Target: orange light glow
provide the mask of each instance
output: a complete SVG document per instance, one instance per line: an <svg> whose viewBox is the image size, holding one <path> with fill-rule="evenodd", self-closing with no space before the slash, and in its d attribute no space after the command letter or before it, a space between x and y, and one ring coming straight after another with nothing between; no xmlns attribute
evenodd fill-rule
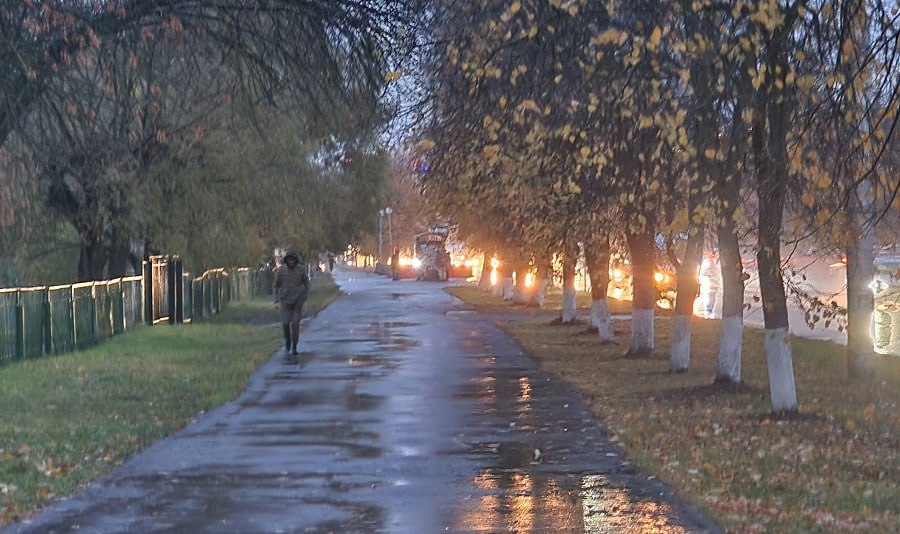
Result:
<svg viewBox="0 0 900 534"><path fill-rule="evenodd" d="M498 282L498 272L495 268L491 270L490 277L490 281L492 286L496 286Z"/></svg>
<svg viewBox="0 0 900 534"><path fill-rule="evenodd" d="M493 269L495 269L499 268L500 264L500 263L499 259L495 258L492 258L491 261L491 265Z"/></svg>
<svg viewBox="0 0 900 534"><path fill-rule="evenodd" d="M525 280L524 279L525 286L529 288L533 287L535 279L534 274L530 273L526 273Z"/></svg>

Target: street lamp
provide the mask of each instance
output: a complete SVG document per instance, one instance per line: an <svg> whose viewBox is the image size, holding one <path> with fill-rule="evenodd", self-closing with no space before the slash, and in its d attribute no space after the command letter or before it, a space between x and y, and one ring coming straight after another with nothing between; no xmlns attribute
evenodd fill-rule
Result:
<svg viewBox="0 0 900 534"><path fill-rule="evenodd" d="M393 249L392 226L392 220L391 215L393 211L391 207L386 207L384 210L388 217L388 223L389 245L389 249L393 255Z"/></svg>
<svg viewBox="0 0 900 534"><path fill-rule="evenodd" d="M385 209L378 209L378 246L377 251L378 255L377 262L381 262L383 258L382 249L383 245L382 224L382 220L385 213Z"/></svg>

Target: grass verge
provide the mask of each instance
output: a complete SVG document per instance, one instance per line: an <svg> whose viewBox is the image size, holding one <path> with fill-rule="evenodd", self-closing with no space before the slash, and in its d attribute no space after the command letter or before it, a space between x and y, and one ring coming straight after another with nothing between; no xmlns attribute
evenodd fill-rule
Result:
<svg viewBox="0 0 900 534"><path fill-rule="evenodd" d="M562 289L552 288L547 291L543 308L526 308L493 296L491 293L478 290L476 286L470 285L460 285L447 288L448 292L457 296L469 304L478 307L479 311L490 313L525 311L536 315L549 310L562 310ZM620 300L607 298L610 313L614 315L631 313L631 301ZM592 302L590 292L578 291L576 295L576 308L581 309L590 309Z"/></svg>
<svg viewBox="0 0 900 534"><path fill-rule="evenodd" d="M508 320L513 307L507 307L499 325L545 368L578 388L593 411L602 418L612 439L621 444L634 464L665 481L731 532L896 532L900 519L900 358L880 357L875 379L863 382L849 381L845 368L844 347L824 341L793 338L794 365L801 410L795 417L771 417L762 331L746 328L743 346L743 383L738 389L713 386L719 322L695 318L693 328L691 370L684 374L668 373L669 317L656 317L656 355L643 359L624 359L631 327L629 321L616 321L618 345L603 345L580 324L560 325L523 313L520 320ZM453 294L481 310L487 297L475 287L449 288Z"/></svg>
<svg viewBox="0 0 900 534"><path fill-rule="evenodd" d="M223 313L193 325L144 327L121 335L87 350L51 357L27 360L0 369L0 526L27 515L111 469L148 444L188 424L198 413L231 400L242 391L250 374L281 345L281 329L269 295L231 304ZM316 313L333 300L339 292L328 274L315 277L305 311L308 316Z"/></svg>

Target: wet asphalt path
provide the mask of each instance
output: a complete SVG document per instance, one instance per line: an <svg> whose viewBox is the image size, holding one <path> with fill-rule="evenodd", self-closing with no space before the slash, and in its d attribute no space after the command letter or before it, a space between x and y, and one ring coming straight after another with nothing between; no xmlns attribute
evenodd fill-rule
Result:
<svg viewBox="0 0 900 534"><path fill-rule="evenodd" d="M5 532L412 532L715 532L716 527L672 496L665 487L623 466L620 451L605 439L602 429L567 385L546 375L488 320L470 311L434 283L390 280L368 274L336 273L344 295L310 322L301 337L301 356L292 358L279 351L255 373L244 393L234 401L199 417L195 423L149 448L82 493Z"/></svg>

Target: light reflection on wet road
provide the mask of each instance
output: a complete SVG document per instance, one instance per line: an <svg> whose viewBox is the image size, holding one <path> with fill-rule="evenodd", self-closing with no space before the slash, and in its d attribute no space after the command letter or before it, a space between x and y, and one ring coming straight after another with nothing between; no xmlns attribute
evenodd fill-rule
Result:
<svg viewBox="0 0 900 534"><path fill-rule="evenodd" d="M97 485L26 523L11 526L9 532L58 532L79 529L86 532L647 532L667 533L717 531L715 526L671 496L671 491L623 466L620 451L606 440L598 423L568 386L548 377L491 323L465 309L436 284L409 281L393 282L376 276L341 273L336 276L345 294L310 323L301 338L302 353L293 359L279 352L253 376L246 392L233 402L207 414L181 432L148 448Z"/></svg>

